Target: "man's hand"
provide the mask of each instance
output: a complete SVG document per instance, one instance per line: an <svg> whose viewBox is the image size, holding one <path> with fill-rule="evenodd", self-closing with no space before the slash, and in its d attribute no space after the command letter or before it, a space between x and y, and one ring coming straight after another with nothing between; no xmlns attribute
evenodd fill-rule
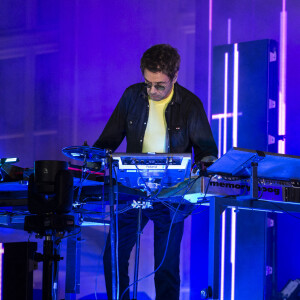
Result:
<svg viewBox="0 0 300 300"><path fill-rule="evenodd" d="M212 156L207 156L203 158L202 158L200 162L195 162L193 165L192 170L192 174L196 174L198 172L199 175L202 176L207 176L207 168L214 163L217 159L216 157Z"/></svg>

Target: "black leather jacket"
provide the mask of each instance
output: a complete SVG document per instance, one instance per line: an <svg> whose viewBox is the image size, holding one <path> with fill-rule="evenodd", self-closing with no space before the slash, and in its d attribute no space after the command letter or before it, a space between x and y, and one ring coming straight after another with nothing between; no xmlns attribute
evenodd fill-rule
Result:
<svg viewBox="0 0 300 300"><path fill-rule="evenodd" d="M165 112L169 141L168 153L191 153L194 147L194 161L199 162L203 157L211 155L217 157L217 148L202 103L199 98L189 91L175 82L174 89L174 95ZM119 102L112 114L102 133L93 146L96 147L115 151L126 136L127 142L127 153L141 153L145 131L147 125L149 110L148 98L146 88L142 82L131 86L126 89Z"/></svg>

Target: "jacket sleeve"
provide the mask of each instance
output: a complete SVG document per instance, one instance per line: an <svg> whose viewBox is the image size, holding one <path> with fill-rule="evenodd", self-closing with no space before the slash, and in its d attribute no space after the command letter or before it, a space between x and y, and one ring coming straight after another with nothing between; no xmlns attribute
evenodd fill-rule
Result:
<svg viewBox="0 0 300 300"><path fill-rule="evenodd" d="M217 158L218 152L216 144L214 139L212 133L206 114L201 101L196 101L195 106L190 110L189 125L189 134L194 150L194 162L200 162L202 158L209 156L213 156Z"/></svg>
<svg viewBox="0 0 300 300"><path fill-rule="evenodd" d="M127 103L129 99L127 89L122 96L113 112L104 129L100 136L94 144L93 147L112 150L114 152L119 146L122 142L125 136L126 130L126 124L127 108L128 104Z"/></svg>

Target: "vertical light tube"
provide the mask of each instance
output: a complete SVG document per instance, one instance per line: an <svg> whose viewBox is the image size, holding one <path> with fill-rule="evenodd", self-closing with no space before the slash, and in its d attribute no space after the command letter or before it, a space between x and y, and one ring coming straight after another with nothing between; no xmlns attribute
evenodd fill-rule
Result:
<svg viewBox="0 0 300 300"><path fill-rule="evenodd" d="M73 126L72 135L73 146L78 144L78 138L79 110L79 78L79 37L78 39L79 31L79 0L76 0L75 9L75 24L74 45L74 85L73 90L74 94L73 109L74 109L73 116L73 120L72 128Z"/></svg>
<svg viewBox="0 0 300 300"><path fill-rule="evenodd" d="M222 140L222 118L219 118L218 123L218 158L220 158L222 154L221 146Z"/></svg>
<svg viewBox="0 0 300 300"><path fill-rule="evenodd" d="M213 0L209 0L209 21L208 40L208 108L207 115L210 123L211 119L211 91L212 71L212 14Z"/></svg>
<svg viewBox="0 0 300 300"><path fill-rule="evenodd" d="M287 19L286 4L286 0L282 0L282 10L280 14L280 43L279 47L280 55L280 59L279 82L279 114L278 116L279 120L278 135L286 135L286 59L287 37ZM278 152L284 154L285 152L285 136L284 139L278 142Z"/></svg>
<svg viewBox="0 0 300 300"><path fill-rule="evenodd" d="M234 73L233 92L233 120L232 145L233 147L237 147L238 126L238 86L239 64L239 60L238 43L234 44Z"/></svg>
<svg viewBox="0 0 300 300"><path fill-rule="evenodd" d="M235 298L235 266L236 260L235 262L236 246L236 213L235 208L231 208L231 253L230 257L231 265L231 300L234 300Z"/></svg>
<svg viewBox="0 0 300 300"><path fill-rule="evenodd" d="M228 18L227 27L227 43L230 44L231 42L231 18Z"/></svg>
<svg viewBox="0 0 300 300"><path fill-rule="evenodd" d="M224 155L227 151L227 116L228 90L228 54L226 51L225 55L225 59L224 74L224 123L223 142L223 153Z"/></svg>
<svg viewBox="0 0 300 300"><path fill-rule="evenodd" d="M234 46L234 71L233 94L233 118L232 141L232 146L237 148L238 132L238 85L239 57L238 46L237 42ZM234 300L235 294L235 265L236 243L236 213L234 207L231 210L231 251L230 255L231 267L231 300Z"/></svg>
<svg viewBox="0 0 300 300"><path fill-rule="evenodd" d="M226 210L224 210L222 214L222 223L221 242L221 269L220 288L220 300L224 300L224 291L225 273L225 234L226 216Z"/></svg>
<svg viewBox="0 0 300 300"><path fill-rule="evenodd" d="M224 72L224 121L223 142L223 153L224 155L227 151L227 124L228 116L227 117L228 108L227 110L228 104L228 54L226 51L225 55ZM224 300L224 293L225 271L225 236L226 214L226 209L222 214L222 222L221 243L221 268L220 289L220 300Z"/></svg>

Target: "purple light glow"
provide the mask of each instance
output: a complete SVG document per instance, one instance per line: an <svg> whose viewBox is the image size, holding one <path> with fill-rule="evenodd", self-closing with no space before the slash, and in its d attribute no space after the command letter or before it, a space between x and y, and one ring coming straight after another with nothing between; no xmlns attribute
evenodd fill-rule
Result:
<svg viewBox="0 0 300 300"><path fill-rule="evenodd" d="M79 114L79 102L80 100L78 94L79 96L79 43L79 39L78 35L75 35L74 40L75 47L74 48L74 84L73 88L74 94L74 98L73 102L74 108L74 115L72 127L73 127L73 140L72 138L73 145L77 145L79 144L78 137L79 128L78 127L79 122L78 118ZM75 28L76 32L79 32L80 25L79 24L79 8L78 1L75 6Z"/></svg>
<svg viewBox="0 0 300 300"><path fill-rule="evenodd" d="M238 113L238 80L239 62L239 58L238 45L237 42L234 46L234 75L233 98L233 113L232 146L236 148L238 141ZM231 267L232 268L231 273L231 300L234 300L235 284L235 268L236 260L235 262L236 244L236 214L235 209L231 209L232 216L231 225Z"/></svg>
<svg viewBox="0 0 300 300"><path fill-rule="evenodd" d="M278 135L286 135L286 59L287 37L287 19L286 4L286 0L282 0L282 10L280 14L280 43L279 47L280 57L279 83L279 114L278 116L279 120ZM285 139L278 141L278 152L284 154L285 152Z"/></svg>
<svg viewBox="0 0 300 300"><path fill-rule="evenodd" d="M208 111L207 113L209 121L210 123L211 115L211 89L212 71L212 28L212 6L213 1L211 0L209 0L209 30L208 37L209 35L208 48Z"/></svg>
<svg viewBox="0 0 300 300"><path fill-rule="evenodd" d="M213 0L209 0L209 30L211 33L212 29L212 12L213 4Z"/></svg>
<svg viewBox="0 0 300 300"><path fill-rule="evenodd" d="M238 43L234 44L234 77L233 96L233 126L232 141L232 145L233 147L237 147L237 143L238 125L238 78L239 64L239 60Z"/></svg>
<svg viewBox="0 0 300 300"><path fill-rule="evenodd" d="M225 59L224 74L224 116L227 116L228 95L228 54L226 51L225 55ZM224 118L224 126L223 143L223 153L224 155L227 151L227 118L228 117Z"/></svg>
<svg viewBox="0 0 300 300"><path fill-rule="evenodd" d="M231 18L228 18L227 27L227 43L230 44L231 42Z"/></svg>
<svg viewBox="0 0 300 300"><path fill-rule="evenodd" d="M222 154L221 151L222 135L222 118L219 118L218 123L218 158L220 158ZM214 115L212 116L213 118L214 120Z"/></svg>
<svg viewBox="0 0 300 300"><path fill-rule="evenodd" d="M222 124L222 119L224 119L223 144L223 154L227 153L227 122L228 118L233 118L232 141L232 146L237 146L238 118L243 113L238 113L238 81L239 59L238 44L234 44L234 67L233 94L233 112L229 114L227 110L228 108L228 52L225 53L224 66L224 113L212 115L212 119L219 119L218 128L218 140L219 158L222 154L221 149ZM236 236L236 214L233 208L232 210L231 233L230 257L231 265L231 300L234 300L235 278L235 268ZM225 268L225 226L226 222L225 213L224 211L222 215L221 250L221 267L220 290L220 299L223 300L224 298ZM231 36L230 35L231 19L228 19L228 43L230 43Z"/></svg>
<svg viewBox="0 0 300 300"><path fill-rule="evenodd" d="M222 214L222 224L221 243L221 271L220 290L220 300L224 300L224 290L225 266L225 241L226 215L226 209Z"/></svg>
<svg viewBox="0 0 300 300"><path fill-rule="evenodd" d="M231 259L230 257L231 263L231 267L232 271L231 272L231 300L234 300L235 296L235 268L236 260L235 262L236 246L236 215L235 208L232 208L231 211Z"/></svg>
<svg viewBox="0 0 300 300"><path fill-rule="evenodd" d="M218 145L217 143L218 149L218 157L221 157L222 153L221 151L222 135L222 119L225 119L234 117L234 113L227 113L225 116L224 113L220 113L222 114L216 114L212 115L212 120L218 120ZM237 117L242 115L242 113L236 113L236 115ZM237 135L237 129L236 131L236 137ZM236 122L237 124L237 121Z"/></svg>
<svg viewBox="0 0 300 300"><path fill-rule="evenodd" d="M213 120L218 119L230 118L234 116L234 114L232 113L227 113L225 116L222 112L221 114L216 114L212 115L212 118ZM240 116L243 114L240 112L236 114L238 115L236 116Z"/></svg>

